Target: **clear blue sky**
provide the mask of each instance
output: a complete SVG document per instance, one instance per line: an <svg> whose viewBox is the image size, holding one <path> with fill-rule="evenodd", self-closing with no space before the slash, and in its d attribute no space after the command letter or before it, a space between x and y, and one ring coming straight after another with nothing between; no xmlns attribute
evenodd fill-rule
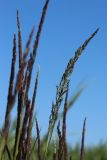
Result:
<svg viewBox="0 0 107 160"><path fill-rule="evenodd" d="M67 134L68 139L73 142L78 141L80 142L82 125L85 115L87 118L86 144L96 144L100 142L100 140L107 141L107 131L106 127L107 117L107 16L107 0L71 0L50 0L49 8L47 14L41 37L40 43L38 51L37 60L34 68L32 86L34 85L34 80L38 64L40 64L40 72L38 92L37 99L37 107L39 123L41 129L41 133L45 132L48 126L48 121L51 109L51 102L55 99L56 87L65 68L68 61L73 55L76 50L97 27L100 27L100 30L97 36L92 40L76 65L73 73L71 78L69 98L72 94L79 82L83 80L88 85L81 96L75 104L68 114L67 125L68 130ZM33 25L35 24L37 28L42 8L45 0L32 0L28 1L24 0L16 0L18 1L10 0L0 0L0 76L0 123L3 123L5 111L7 92L9 79L11 59L12 53L12 42L14 32L17 32L16 10L19 9L21 20L21 24L23 40L23 49L24 49L26 40ZM15 117L16 113L16 109L14 109L13 114ZM32 87L30 92L32 93Z"/></svg>

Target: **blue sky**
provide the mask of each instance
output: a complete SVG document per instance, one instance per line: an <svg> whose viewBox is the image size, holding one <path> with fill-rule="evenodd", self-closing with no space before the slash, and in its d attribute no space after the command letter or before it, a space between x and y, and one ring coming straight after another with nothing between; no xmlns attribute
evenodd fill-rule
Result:
<svg viewBox="0 0 107 160"><path fill-rule="evenodd" d="M107 12L107 0L71 0L58 0L51 0L50 3L42 33L40 43L38 50L37 60L34 67L32 85L31 90L31 94L34 84L35 75L36 73L38 64L40 64L40 72L38 92L37 99L37 114L42 135L48 127L48 121L51 109L52 100L55 100L56 86L59 82L63 72L69 60L73 55L76 50L90 35L98 27L100 27L100 31L96 36L90 43L77 63L71 78L69 97L71 97L73 92L79 83L83 81L87 86L81 96L75 104L68 114L67 123L67 130L68 128L67 136L69 140L73 143L79 141L80 143L82 125L83 123L84 117L87 117L86 144L97 144L101 141L107 141L107 132L106 128L107 114L107 48L107 22L106 18ZM10 0L8 1L4 0L0 0L0 73L1 77L0 82L0 122L2 125L4 118L5 110L7 93L9 78L11 60L12 52L13 35L16 31L17 34L16 10L19 9L21 20L21 25L23 44L23 49L24 49L26 41L33 25L35 24L37 29L42 8L45 0L34 0L26 1L16 0L18 1ZM16 107L13 111L12 117L16 116Z"/></svg>

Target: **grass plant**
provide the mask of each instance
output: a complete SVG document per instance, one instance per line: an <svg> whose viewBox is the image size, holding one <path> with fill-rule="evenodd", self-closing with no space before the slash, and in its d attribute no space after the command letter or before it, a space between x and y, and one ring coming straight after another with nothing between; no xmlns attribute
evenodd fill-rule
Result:
<svg viewBox="0 0 107 160"><path fill-rule="evenodd" d="M49 3L49 0L46 0L45 4L44 4L40 21L37 32L35 38L33 48L31 53L30 51L30 47L32 39L35 33L35 27L33 27L30 34L24 51L23 50L21 27L19 11L17 13L18 41L16 38L16 34L14 34L13 41L13 48L11 68L9 85L7 101L5 118L3 126L0 132L0 160L31 160L35 159L42 160L67 160L76 159L78 158L73 158L75 150L69 149L66 138L66 119L67 113L73 104L77 99L83 90L81 87L75 95L68 100L69 86L71 76L77 61L78 60L90 41L92 40L99 30L98 28L77 50L74 55L69 61L61 78L59 84L56 89L56 100L52 104L52 108L51 113L49 119L49 125L48 130L45 136L41 138L39 126L37 118L34 113L35 104L38 85L39 77L39 69L38 69L35 80L35 84L32 99L29 98L29 91L31 83L32 73L33 69L36 59L37 51L40 40L41 35L44 22L48 7ZM87 158L88 152L85 156L84 148L85 130L86 122L85 118L83 126L81 148L80 146L79 158L77 151L77 156L80 160L84 160L86 155ZM17 116L14 122L10 123L11 121L11 113L14 107L17 102ZM54 143L51 141L53 137L53 131L56 125L57 123L57 135L55 138ZM32 135L32 129L34 124L36 127L36 138L34 139ZM16 59L17 57L18 61L18 65L17 72L15 75ZM63 113L59 113L60 106L61 108L64 101ZM89 148L89 152L93 152L90 150ZM60 118L62 120L62 124L61 122Z"/></svg>

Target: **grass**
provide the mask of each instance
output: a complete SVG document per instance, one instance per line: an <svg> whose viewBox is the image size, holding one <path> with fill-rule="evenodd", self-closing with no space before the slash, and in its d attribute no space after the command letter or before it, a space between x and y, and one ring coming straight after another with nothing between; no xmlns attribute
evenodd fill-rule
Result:
<svg viewBox="0 0 107 160"><path fill-rule="evenodd" d="M45 136L41 138L40 135L40 131L38 121L36 115L34 114L34 110L37 91L39 80L39 69L38 69L35 80L35 84L32 99L29 98L29 89L31 85L31 81L33 68L36 60L37 51L44 22L49 3L49 0L46 0L43 8L41 17L38 29L36 35L32 51L30 54L30 45L35 32L35 27L33 27L30 34L24 51L22 49L22 42L21 25L19 12L17 10L17 16L18 38L18 44L16 38L16 34L14 34L13 41L13 48L11 68L9 85L8 92L5 120L2 128L0 132L0 160L31 160L35 159L42 160L67 160L76 159L85 160L84 155L88 159L89 155L87 154L90 153L94 156L90 148L85 151L84 144L85 139L85 135L86 119L84 121L81 142L81 147L72 149L71 150L66 141L66 119L67 113L73 104L77 99L83 90L81 87L76 94L68 100L70 77L74 69L76 63L87 46L88 44L94 37L97 33L99 29L96 30L77 50L74 55L69 61L61 78L59 84L56 89L56 101L52 103L52 108L49 120L49 125L48 130ZM15 103L17 103L17 116L14 122L10 123L11 119L11 113L14 106L15 108ZM54 138L54 143L52 138L53 130L57 124L57 137ZM36 138L33 138L32 131L33 125L35 125L37 134ZM59 109L63 103L64 101L63 113L59 114ZM16 60L18 54L18 70L15 75L16 65ZM106 147L104 146L104 152ZM97 149L94 151L97 152Z"/></svg>

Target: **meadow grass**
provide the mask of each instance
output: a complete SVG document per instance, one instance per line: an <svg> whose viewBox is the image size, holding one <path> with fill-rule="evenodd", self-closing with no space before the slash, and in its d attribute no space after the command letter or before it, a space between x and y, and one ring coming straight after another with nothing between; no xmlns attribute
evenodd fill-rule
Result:
<svg viewBox="0 0 107 160"><path fill-rule="evenodd" d="M56 100L52 104L52 108L51 113L49 119L49 125L48 130L45 136L41 138L40 135L40 131L38 121L36 115L34 114L34 110L37 91L39 79L39 68L35 78L35 84L32 99L29 98L29 91L31 84L32 73L33 69L36 59L37 51L44 22L49 3L49 0L47 0L43 8L38 29L36 34L32 52L30 52L30 45L35 32L35 27L33 27L30 34L24 51L22 49L22 42L21 25L19 11L17 11L17 18L18 36L18 40L16 40L16 34L14 34L13 41L13 48L11 68L9 84L7 101L5 119L3 126L0 132L0 160L31 160L35 159L42 160L69 160L73 159L73 160L77 159L84 160L85 155L88 160L87 156L90 151L91 154L91 149L84 154L84 141L85 137L86 117L84 121L81 142L81 146L79 149L79 154L76 148L72 150L69 149L66 138L66 119L67 113L70 108L77 99L81 93L83 89L82 87L69 101L68 98L70 78L74 69L76 63L79 58L88 44L94 37L97 33L99 29L96 30L77 50L74 55L69 61L61 78L59 84L56 89ZM17 102L17 116L14 122L10 123L11 119L11 113L14 107ZM57 137L54 138L54 144L52 140L53 131L57 124ZM33 138L32 131L33 125L35 125L37 134L36 138ZM18 70L15 75L16 62L16 58L18 55ZM64 101L63 112L60 116L59 110ZM61 124L61 120L58 119L63 119Z"/></svg>

